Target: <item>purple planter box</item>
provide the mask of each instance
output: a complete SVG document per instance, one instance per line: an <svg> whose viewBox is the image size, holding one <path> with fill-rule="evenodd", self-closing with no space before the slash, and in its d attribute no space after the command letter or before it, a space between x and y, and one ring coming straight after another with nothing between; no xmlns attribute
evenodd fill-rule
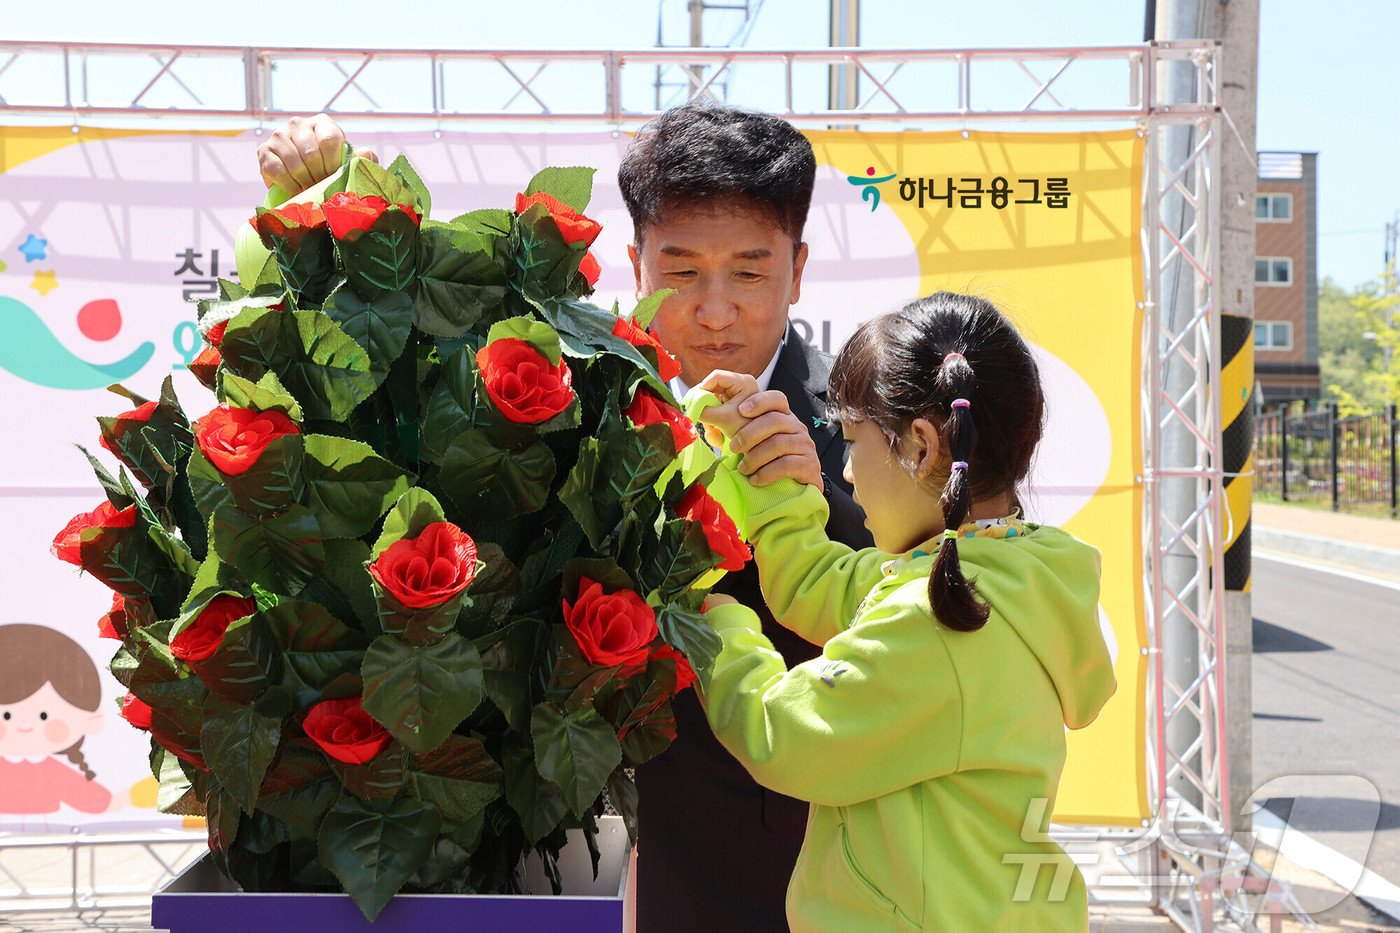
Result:
<svg viewBox="0 0 1400 933"><path fill-rule="evenodd" d="M281 893L245 893L218 871L207 856L188 868L153 897L152 927L174 933L242 933L291 929L345 933L422 933L426 930L470 930L474 933L514 933L567 929L572 933L622 933L632 928L625 896L628 880L628 850L624 832L618 842L616 828L605 818L600 823L599 842L603 852L598 881L594 882L584 841L565 847L560 862L566 893L559 896L406 895L395 897L371 925L346 894ZM531 887L548 891L537 879ZM530 872L534 878L543 879L539 872Z"/></svg>

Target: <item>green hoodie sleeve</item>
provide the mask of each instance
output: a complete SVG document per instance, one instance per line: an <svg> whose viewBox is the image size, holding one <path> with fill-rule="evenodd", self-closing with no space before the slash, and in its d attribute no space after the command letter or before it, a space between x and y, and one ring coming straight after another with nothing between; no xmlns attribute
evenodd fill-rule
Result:
<svg viewBox="0 0 1400 933"><path fill-rule="evenodd" d="M787 478L759 488L740 475L738 485L744 497L747 514L745 531L754 545L761 587L767 605L779 623L813 643L821 646L851 623L862 600L882 577L881 567L892 556L875 548L856 550L828 538L825 531L829 508L819 488ZM720 469L732 466L727 457Z"/></svg>
<svg viewBox="0 0 1400 933"><path fill-rule="evenodd" d="M821 656L790 670L762 632L757 616L745 606L729 604L713 608L706 616L724 642L703 698L713 732L762 785L797 798L828 806L844 806L871 799L957 769L961 747L962 698L950 657L939 631L917 607L917 581L912 590L898 589L864 614L858 625L829 639Z"/></svg>

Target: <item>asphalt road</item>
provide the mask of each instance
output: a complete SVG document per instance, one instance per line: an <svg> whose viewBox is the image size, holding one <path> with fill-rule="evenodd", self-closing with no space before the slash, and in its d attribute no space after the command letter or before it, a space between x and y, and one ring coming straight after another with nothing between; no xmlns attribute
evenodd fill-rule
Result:
<svg viewBox="0 0 1400 933"><path fill-rule="evenodd" d="M1383 878L1400 885L1400 585L1371 583L1314 568L1276 561L1256 554L1253 573L1253 781L1258 799L1300 831L1373 870Z"/></svg>

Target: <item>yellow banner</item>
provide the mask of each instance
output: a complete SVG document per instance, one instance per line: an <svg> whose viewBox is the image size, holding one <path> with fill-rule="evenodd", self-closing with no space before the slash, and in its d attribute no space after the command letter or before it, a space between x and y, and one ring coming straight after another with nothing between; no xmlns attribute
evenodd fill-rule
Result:
<svg viewBox="0 0 1400 933"><path fill-rule="evenodd" d="M1140 385L1142 275L1140 246L1143 140L1135 130L1100 133L810 133L820 165L819 185L844 184L872 215L888 211L903 225L918 259L920 294L942 289L980 294L1003 308L1037 349L1049 401L1049 422L1026 502L1028 518L1060 525L1102 552L1102 623L1114 654L1118 692L1091 727L1068 734L1068 756L1054 815L1055 822L1135 826L1148 817L1145 740L1146 635L1143 596ZM838 344L856 323L884 307L852 308L852 320L834 323Z"/></svg>

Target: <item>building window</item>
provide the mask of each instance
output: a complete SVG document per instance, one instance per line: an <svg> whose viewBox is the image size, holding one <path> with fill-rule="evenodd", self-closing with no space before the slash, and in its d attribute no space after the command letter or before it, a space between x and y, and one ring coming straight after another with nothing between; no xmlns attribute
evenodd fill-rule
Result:
<svg viewBox="0 0 1400 933"><path fill-rule="evenodd" d="M1293 259L1284 257L1257 257L1255 263L1255 285L1276 286L1290 286L1293 282L1292 267Z"/></svg>
<svg viewBox="0 0 1400 933"><path fill-rule="evenodd" d="M1293 349L1293 326L1291 322L1269 321L1259 321L1254 324L1254 345L1257 350L1286 351Z"/></svg>
<svg viewBox="0 0 1400 933"><path fill-rule="evenodd" d="M1284 193L1271 193L1256 195L1256 220L1260 222L1288 222L1292 220L1292 195Z"/></svg>

